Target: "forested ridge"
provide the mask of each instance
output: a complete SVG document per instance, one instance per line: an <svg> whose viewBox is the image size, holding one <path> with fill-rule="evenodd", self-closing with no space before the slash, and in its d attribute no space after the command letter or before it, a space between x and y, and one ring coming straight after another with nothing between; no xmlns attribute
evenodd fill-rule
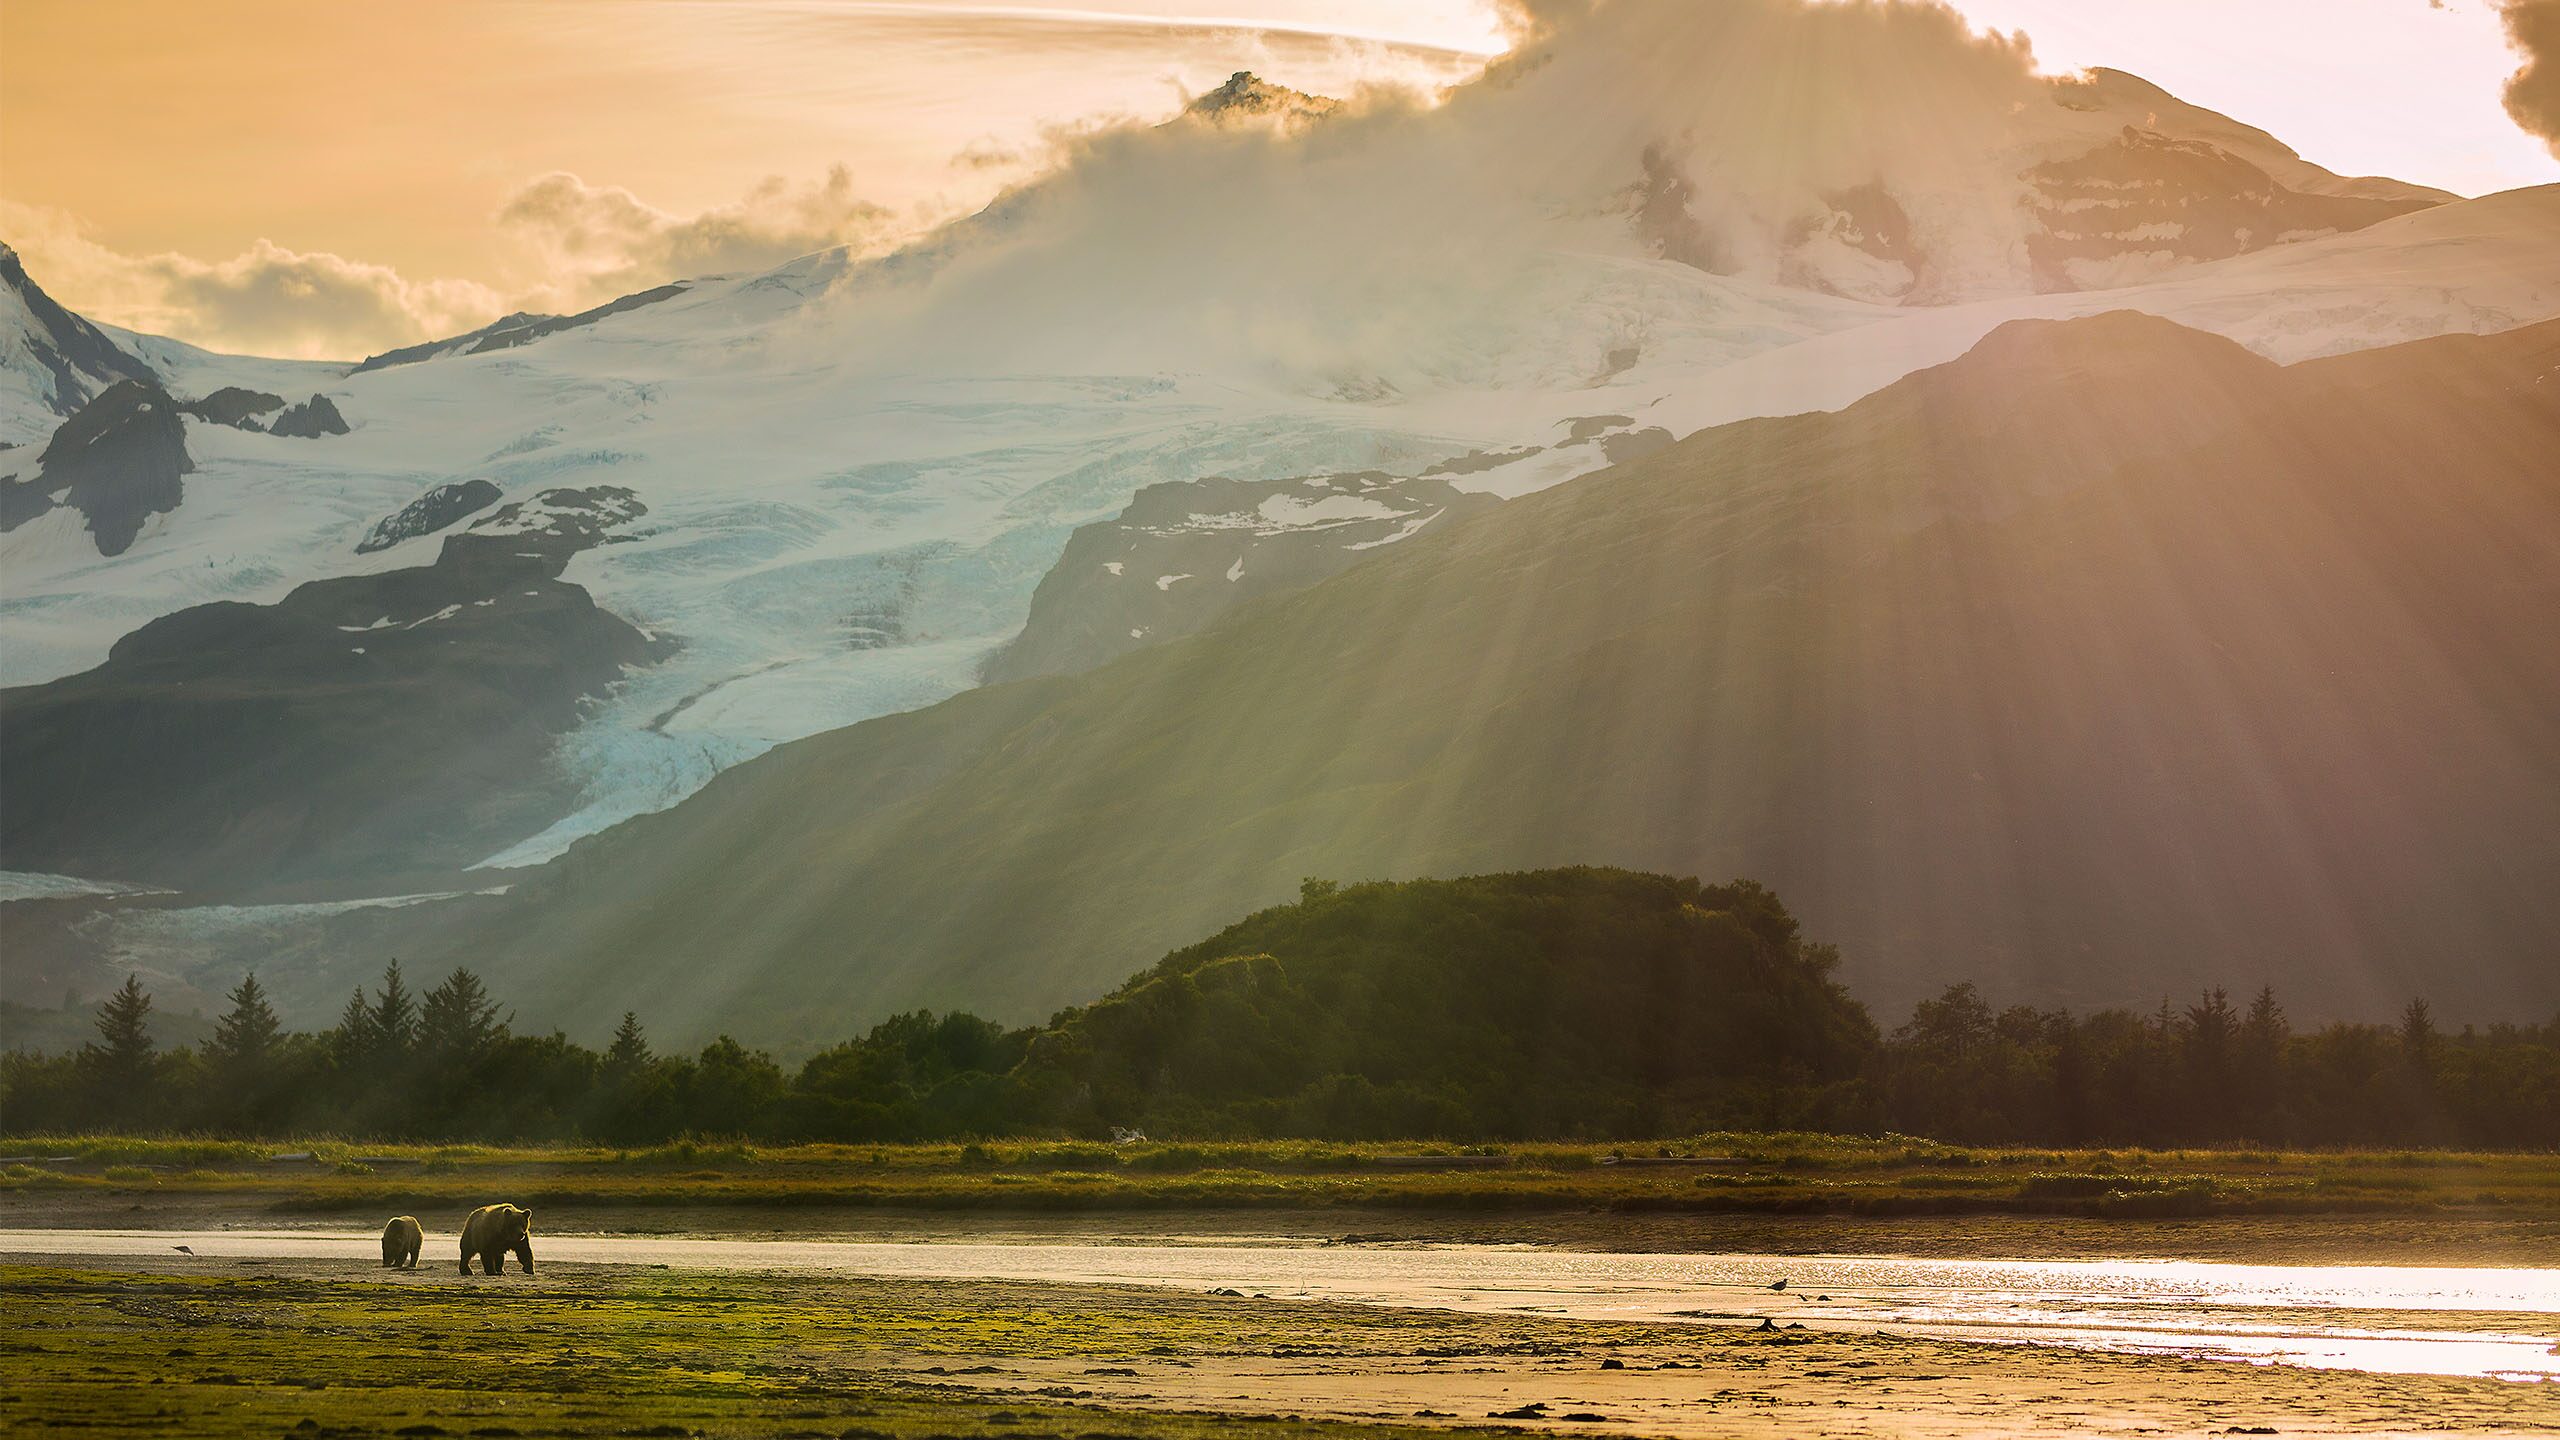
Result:
<svg viewBox="0 0 2560 1440"><path fill-rule="evenodd" d="M888 1141L1144 1131L1161 1138L1640 1139L1733 1128L1897 1132L1972 1143L2560 1146L2560 1020L2445 1031L2416 1000L2392 1023L2338 1023L2296 1032L2272 989L2236 1001L2221 989L2144 1014L1996 1008L1971 985L1954 985L1885 1034L1833 978L1837 954L1806 940L1776 895L1750 881L1721 885L1613 870L1573 869L1431 881L1306 885L1299 903L1259 913L1039 1027L1010 1030L969 1014L906 1013L791 1069L724 1037L690 1055L657 1054L634 1013L601 1051L552 1034L514 1034L502 1001L465 968L420 990L395 962L323 1032L287 1032L250 974L203 1045L164 1050L153 1041L150 996L136 977L99 1007L96 1040L74 1055L0 1058L0 1129L21 1134L85 1131L652 1143L688 1134L782 1141Z"/></svg>

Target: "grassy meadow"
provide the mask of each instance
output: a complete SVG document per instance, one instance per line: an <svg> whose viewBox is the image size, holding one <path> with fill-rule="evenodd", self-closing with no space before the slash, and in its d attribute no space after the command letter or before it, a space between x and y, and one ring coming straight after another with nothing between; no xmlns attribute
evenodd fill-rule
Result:
<svg viewBox="0 0 2560 1440"><path fill-rule="evenodd" d="M803 1206L951 1211L1371 1210L1865 1216L2041 1215L2110 1218L2319 1215L2560 1217L2560 1155L2515 1153L1967 1148L1899 1137L1857 1138L1805 1134L1717 1134L1653 1146L1232 1143L1110 1145L1029 1141L976 1144L767 1146L694 1140L656 1147L403 1145L311 1139L266 1142L69 1136L13 1140L0 1158L0 1195L71 1202L197 1197L284 1214L466 1208L497 1196L549 1207Z"/></svg>

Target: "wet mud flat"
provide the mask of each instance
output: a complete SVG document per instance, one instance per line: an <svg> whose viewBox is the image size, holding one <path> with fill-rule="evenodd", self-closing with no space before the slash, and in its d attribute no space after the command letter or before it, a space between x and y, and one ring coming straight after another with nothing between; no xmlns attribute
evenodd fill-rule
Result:
<svg viewBox="0 0 2560 1440"><path fill-rule="evenodd" d="M540 1206L546 1229L590 1234L756 1240L851 1236L918 1241L1053 1241L1079 1243L1333 1243L1523 1245L1638 1253L1868 1254L1951 1259L2006 1257L2035 1260L2154 1259L2280 1265L2560 1266L2560 1207L2534 1207L2490 1215L2314 1214L2110 1219L2057 1215L1906 1216L1627 1214L1598 1210L1495 1214L1412 1206L1317 1209L943 1210L875 1206L737 1204L712 1195L678 1206L545 1194L538 1180L484 1186L471 1196L506 1194ZM0 1229L213 1229L238 1226L337 1230L407 1210L427 1217L442 1200L425 1195L363 1195L325 1204L291 1188L268 1192L192 1191L155 1183L125 1191L27 1188L0 1191Z"/></svg>
<svg viewBox="0 0 2560 1440"><path fill-rule="evenodd" d="M1413 1434L1466 1430L1688 1436L2358 1433L2550 1434L2560 1430L2560 1385L2322 1371L1850 1332L1575 1321L1087 1284L671 1269L547 1260L536 1275L464 1279L440 1263L395 1273L353 1259L190 1256L0 1258L0 1429L13 1434L369 1435L1114 1436Z"/></svg>

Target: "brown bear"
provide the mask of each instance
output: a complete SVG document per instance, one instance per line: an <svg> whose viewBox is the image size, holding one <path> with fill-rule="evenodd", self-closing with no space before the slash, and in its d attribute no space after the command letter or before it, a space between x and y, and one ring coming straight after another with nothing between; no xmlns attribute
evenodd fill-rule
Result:
<svg viewBox="0 0 2560 1440"><path fill-rule="evenodd" d="M423 1232L418 1220L409 1216L399 1216L387 1222L382 1232L381 1241L384 1267L415 1269L419 1259L423 1243Z"/></svg>
<svg viewBox="0 0 2560 1440"><path fill-rule="evenodd" d="M460 1235L460 1273L470 1275L473 1256L480 1256L484 1273L493 1276L503 1273L505 1255L512 1251L528 1275L535 1270L530 1241L531 1210L502 1202L477 1208L467 1219Z"/></svg>

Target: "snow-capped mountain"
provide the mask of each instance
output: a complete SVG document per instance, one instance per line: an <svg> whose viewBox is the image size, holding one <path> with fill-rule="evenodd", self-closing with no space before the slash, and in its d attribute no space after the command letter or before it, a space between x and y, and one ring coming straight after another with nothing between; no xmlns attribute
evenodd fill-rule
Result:
<svg viewBox="0 0 2560 1440"><path fill-rule="evenodd" d="M158 378L148 364L120 346L108 332L62 307L28 276L16 248L0 242L0 441L19 446L48 433L56 422L75 413L90 398L121 380L153 382Z"/></svg>
<svg viewBox="0 0 2560 1440"><path fill-rule="evenodd" d="M2461 201L2414 185L2332 176L2261 133L2112 72L2052 82L1977 42L1949 42L1948 77L1891 92L1945 120L1926 161L1897 138L1909 117L1843 104L1772 170L1765 126L1798 112L1746 76L1718 89L1658 68L1651 52L1727 39L1677 9L1626 7L1568 43L1532 47L1434 104L1328 105L1240 75L1170 125L1094 137L1058 171L896 256L815 255L760 275L693 277L570 317L528 315L349 366L243 359L46 315L40 290L13 270L4 300L47 345L8 352L9 382L47 402L10 411L4 482L29 495L62 397L130 363L183 406L184 487L111 552L73 505L19 517L0 539L0 682L40 688L99 667L123 637L193 606L279 606L305 584L434 572L453 538L530 533L610 488L629 503L557 576L647 639L555 741L554 806L475 857L497 867L538 863L623 818L664 807L773 744L937 701L994 674L1072 667L1209 623L1223 609L1181 582L1105 600L1101 559L1076 583L1053 575L1076 535L1198 547L1220 506L1157 525L1148 506L1212 479L1246 497L1255 547L1315 537L1288 566L1220 552L1214 573L1319 575L1432 532L1421 506L1479 508L1603 468L1616 451L1575 426L1604 415L1622 437L1844 404L2015 319L2134 307L2224 333L2282 361L2445 331L2491 331L2560 312L2560 192ZM1009 652L1046 584L1101 640L1039 660L1040 631ZM1119 560L1140 586L1204 572L1188 552ZM224 390L280 401L244 425L207 418ZM1332 500L1379 506L1374 534L1338 535ZM1342 496L1274 506L1312 475ZM1847 57L1838 84L1854 90L1873 58Z"/></svg>

